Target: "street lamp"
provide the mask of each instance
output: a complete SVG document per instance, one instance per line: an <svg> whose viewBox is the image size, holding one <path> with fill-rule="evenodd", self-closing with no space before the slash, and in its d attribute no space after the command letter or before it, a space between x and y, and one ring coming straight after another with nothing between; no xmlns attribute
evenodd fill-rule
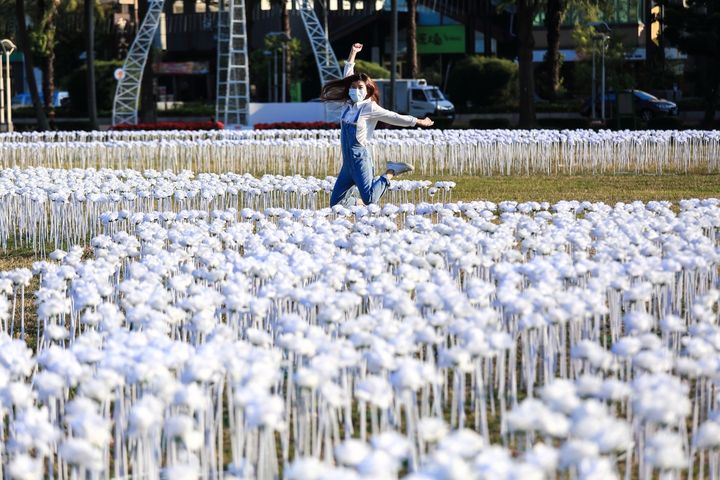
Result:
<svg viewBox="0 0 720 480"><path fill-rule="evenodd" d="M287 45L291 38L284 32L270 32L265 36L273 38L279 38L282 50L282 102L286 102L287 67ZM273 51L273 55L275 67L275 74L274 78L276 91L277 89L277 82L276 49L274 46ZM277 98L277 92L275 96Z"/></svg>
<svg viewBox="0 0 720 480"><path fill-rule="evenodd" d="M605 82L606 78L605 65L605 58L611 30L607 23L603 22L593 22L589 24L594 28L595 32L592 37L593 44L592 53L592 119L596 119L596 107L595 105L597 96L596 79L596 51L597 45L600 45L601 61L601 121L605 121L605 113L606 108L605 101Z"/></svg>
<svg viewBox="0 0 720 480"><path fill-rule="evenodd" d="M8 39L4 39L0 41L0 47L2 48L5 58L5 76L3 77L2 59L0 57L0 97L4 97L0 101L0 112L2 112L2 102L6 110L6 115L0 114L0 124L6 121L7 123L7 131L12 132L13 130L11 100L11 88L10 65L10 56L16 47L12 41Z"/></svg>

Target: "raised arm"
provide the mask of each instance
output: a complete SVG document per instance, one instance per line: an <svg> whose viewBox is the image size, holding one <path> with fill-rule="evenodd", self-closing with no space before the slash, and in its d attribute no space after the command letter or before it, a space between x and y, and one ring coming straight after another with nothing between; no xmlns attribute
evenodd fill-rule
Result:
<svg viewBox="0 0 720 480"><path fill-rule="evenodd" d="M354 63L357 53L361 51L363 47L363 45L359 43L352 44L352 46L346 63L344 67L344 72L343 76L347 77L354 74Z"/></svg>

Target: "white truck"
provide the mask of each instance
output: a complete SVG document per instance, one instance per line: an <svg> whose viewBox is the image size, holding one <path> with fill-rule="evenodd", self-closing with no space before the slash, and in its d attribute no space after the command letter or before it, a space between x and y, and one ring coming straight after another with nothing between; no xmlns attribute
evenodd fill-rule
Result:
<svg viewBox="0 0 720 480"><path fill-rule="evenodd" d="M434 119L446 119L451 122L455 116L455 109L453 104L446 99L438 87L427 84L426 79L397 79L395 83L395 94L394 111L404 114L409 114L419 118L430 117ZM380 89L380 98L382 106L386 108L391 108L390 95L390 80L384 79L375 81Z"/></svg>

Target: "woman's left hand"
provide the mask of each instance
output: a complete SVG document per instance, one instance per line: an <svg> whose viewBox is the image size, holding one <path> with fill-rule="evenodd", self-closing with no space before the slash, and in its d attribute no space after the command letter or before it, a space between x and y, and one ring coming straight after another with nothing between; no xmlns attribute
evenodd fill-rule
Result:
<svg viewBox="0 0 720 480"><path fill-rule="evenodd" d="M427 117L423 119L418 119L416 123L417 126L428 127L432 126L435 123L429 118Z"/></svg>

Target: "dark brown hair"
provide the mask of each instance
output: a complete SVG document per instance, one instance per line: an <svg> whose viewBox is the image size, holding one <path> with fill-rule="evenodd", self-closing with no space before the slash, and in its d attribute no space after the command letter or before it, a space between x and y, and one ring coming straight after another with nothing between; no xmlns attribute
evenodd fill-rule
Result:
<svg viewBox="0 0 720 480"><path fill-rule="evenodd" d="M331 81L325 84L322 88L320 99L324 101L345 101L349 99L349 89L353 82L362 81L366 84L367 94L366 98L370 98L378 104L380 99L378 86L369 76L364 73L357 73L341 79Z"/></svg>

